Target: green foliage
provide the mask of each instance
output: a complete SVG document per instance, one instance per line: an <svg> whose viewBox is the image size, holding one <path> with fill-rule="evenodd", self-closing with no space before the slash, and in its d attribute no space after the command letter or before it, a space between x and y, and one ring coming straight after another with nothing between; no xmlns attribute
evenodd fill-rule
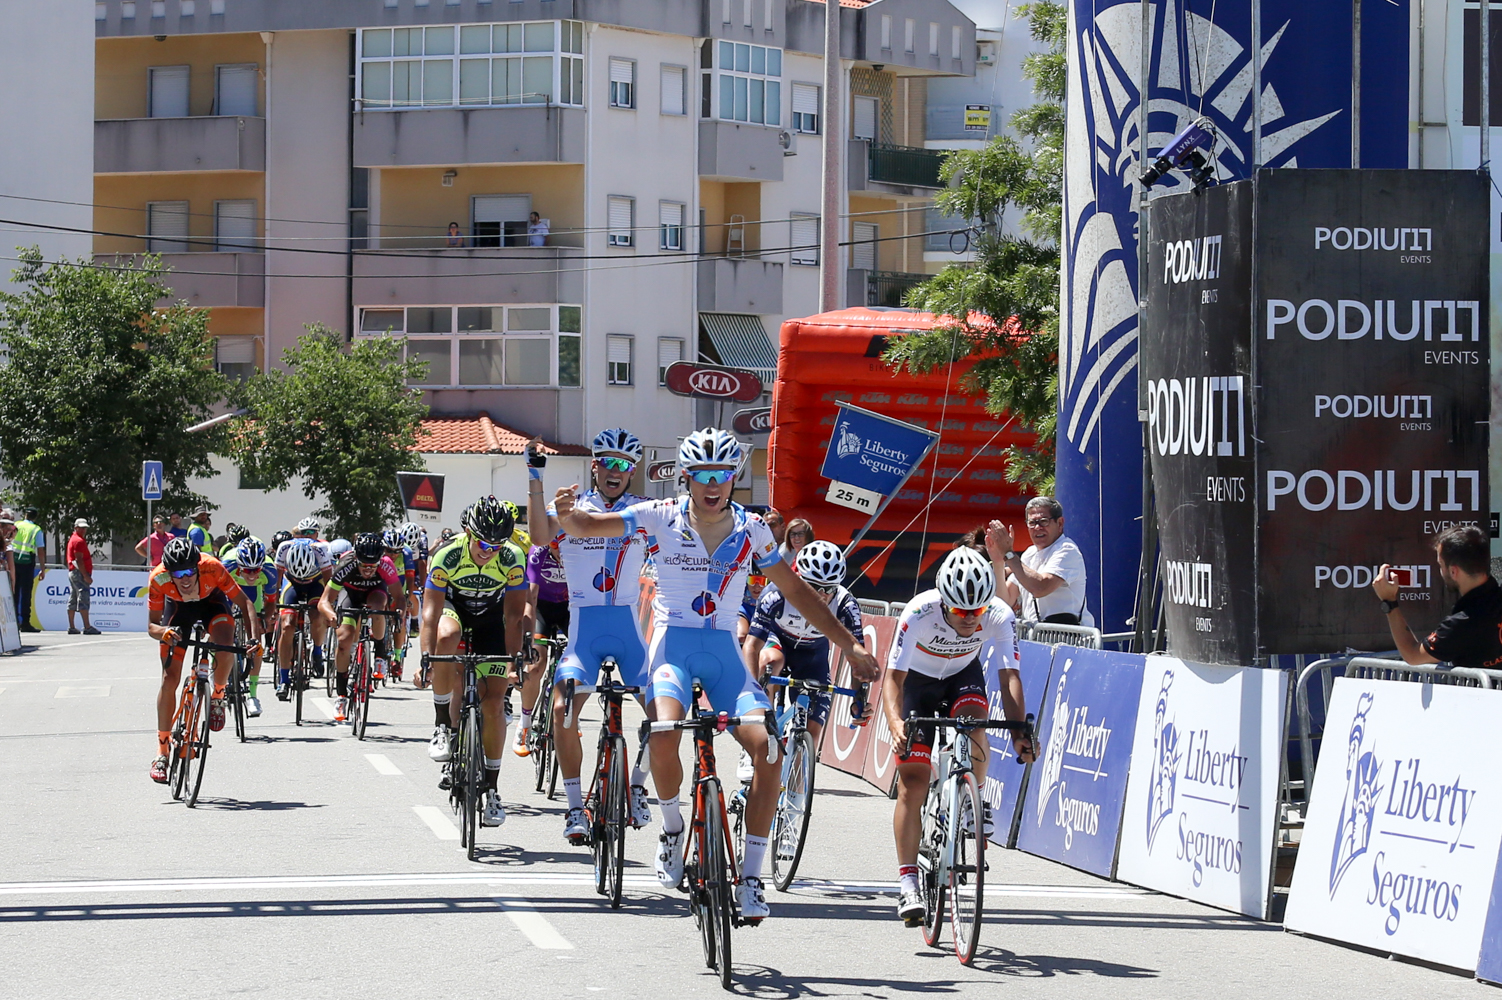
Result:
<svg viewBox="0 0 1502 1000"><path fill-rule="evenodd" d="M895 367L925 373L967 357L980 356L961 383L963 391L985 395L988 411L1007 414L1037 437L1033 448L1008 447L1004 456L1006 478L1041 493L1053 492L1058 386L1057 357L1064 120L1066 9L1062 3L1044 0L1017 9L1029 19L1033 37L1049 45L1048 51L1028 56L1023 68L1041 102L1014 114L1011 124L1022 140L1000 135L982 149L951 153L940 172L948 187L936 196L936 205L944 214L970 219L977 227L972 236L973 262L955 263L908 292L904 304L946 318L935 330L894 340L883 358ZM1000 236L999 231L1008 205L1021 210L1023 238Z"/></svg>
<svg viewBox="0 0 1502 1000"><path fill-rule="evenodd" d="M416 437L427 410L420 393L407 385L425 375L426 363L402 360L403 340L386 337L362 338L346 350L340 333L313 323L297 345L283 352L284 369L258 374L246 384L245 396L253 414L237 424L233 438L234 455L246 474L274 489L286 488L294 477L301 477L306 497L324 496L327 503L315 513L332 523L333 534L347 538L402 519L403 513L395 472L424 468Z"/></svg>
<svg viewBox="0 0 1502 1000"><path fill-rule="evenodd" d="M21 263L14 273L20 291L0 294L0 336L10 357L0 372L0 470L26 502L38 508L41 522L55 534L78 516L88 517L96 535L141 533L146 513L140 494L141 462L150 458L164 462L164 508L185 511L208 501L186 487L187 478L215 475L209 457L222 447L222 430L185 434L183 429L212 415L212 408L231 394L232 385L213 369L214 350L207 332L207 313L180 302L160 309L158 303L170 296L159 257L144 257L137 266L95 267L90 260L45 264L38 248L21 250Z"/></svg>

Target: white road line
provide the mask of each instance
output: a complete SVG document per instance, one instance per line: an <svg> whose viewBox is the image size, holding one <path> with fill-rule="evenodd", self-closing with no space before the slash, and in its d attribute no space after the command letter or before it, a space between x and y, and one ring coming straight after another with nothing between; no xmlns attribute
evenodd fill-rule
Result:
<svg viewBox="0 0 1502 1000"><path fill-rule="evenodd" d="M380 775L402 776L402 771L384 754L364 754L366 758Z"/></svg>
<svg viewBox="0 0 1502 1000"><path fill-rule="evenodd" d="M149 640L150 636L142 635L115 638L40 645L30 647L36 652L43 653L54 650L102 644Z"/></svg>
<svg viewBox="0 0 1502 1000"><path fill-rule="evenodd" d="M124 677L111 677L103 678L93 677L77 678L0 676L0 680L7 683L30 684L96 683L100 681L120 682L135 681L149 681L160 683L160 673L154 676Z"/></svg>
<svg viewBox="0 0 1502 1000"><path fill-rule="evenodd" d="M335 706L330 698L323 696L315 696L308 699L327 719L333 720L336 714Z"/></svg>
<svg viewBox="0 0 1502 1000"><path fill-rule="evenodd" d="M541 949L560 950L571 950L574 946L558 932L556 928L528 902L520 898L504 896L494 896L495 900L502 908L513 923L533 945Z"/></svg>
<svg viewBox="0 0 1502 1000"><path fill-rule="evenodd" d="M1150 891L1131 886L1106 884L1079 886L989 883L986 887L987 896L1070 898L1112 898L1156 895ZM844 893L873 893L893 894L897 891L894 883L885 881L848 881L836 883L821 880L795 879L793 889Z"/></svg>
<svg viewBox="0 0 1502 1000"><path fill-rule="evenodd" d="M85 698L108 697L111 689L109 685L75 686L68 686L64 685L57 688L54 698Z"/></svg>
<svg viewBox="0 0 1502 1000"><path fill-rule="evenodd" d="M429 827L440 840L458 841L460 837L460 831L438 807L427 805L417 805L412 807L414 811L423 822Z"/></svg>

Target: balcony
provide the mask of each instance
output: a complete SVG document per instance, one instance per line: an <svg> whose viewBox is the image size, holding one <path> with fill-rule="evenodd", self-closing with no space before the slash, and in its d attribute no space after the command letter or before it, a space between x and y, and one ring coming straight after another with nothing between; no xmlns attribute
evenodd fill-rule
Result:
<svg viewBox="0 0 1502 1000"><path fill-rule="evenodd" d="M846 306L889 307L895 308L903 306L903 297L907 290L929 279L932 275L916 273L873 271L861 268L847 269Z"/></svg>
<svg viewBox="0 0 1502 1000"><path fill-rule="evenodd" d="M699 122L699 171L700 176L732 181L781 181L783 177L783 150L778 138L779 130L775 127L711 120Z"/></svg>
<svg viewBox="0 0 1502 1000"><path fill-rule="evenodd" d="M715 257L697 261L698 307L701 312L735 313L765 315L780 314L783 310L783 264L752 258Z"/></svg>
<svg viewBox="0 0 1502 1000"><path fill-rule="evenodd" d="M561 247L518 247L514 248L462 248L355 251L353 271L353 301L356 306L373 306L440 303L456 305L484 305L525 303L579 302L583 300L582 270L557 273L568 259L584 254L582 249Z"/></svg>
<svg viewBox="0 0 1502 1000"><path fill-rule="evenodd" d="M849 168L848 180L850 191L875 190L906 194L915 193L914 189L925 188L931 189L944 187L938 173L947 151L890 145L857 138L848 144Z"/></svg>
<svg viewBox="0 0 1502 1000"><path fill-rule="evenodd" d="M265 255L259 252L190 252L161 254L161 258L168 271L163 280L171 290L170 301L185 301L192 307L264 307ZM94 259L97 264L136 263L137 257L96 254Z"/></svg>
<svg viewBox="0 0 1502 1000"><path fill-rule="evenodd" d="M586 119L584 110L553 107L477 107L365 112L354 116L354 164L358 167L438 166L499 163L583 163L586 139Z"/></svg>
<svg viewBox="0 0 1502 1000"><path fill-rule="evenodd" d="M95 121L94 172L101 173L216 171L265 171L265 119L257 117L200 116L196 117L123 119Z"/></svg>

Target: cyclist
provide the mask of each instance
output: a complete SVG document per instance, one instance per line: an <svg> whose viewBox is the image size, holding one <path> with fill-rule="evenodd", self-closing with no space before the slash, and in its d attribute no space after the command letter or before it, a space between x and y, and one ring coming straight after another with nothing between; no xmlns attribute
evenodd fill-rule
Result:
<svg viewBox="0 0 1502 1000"><path fill-rule="evenodd" d="M630 531L620 538L578 537L564 533L556 511L543 503L542 475L546 460L533 441L529 446L529 526L534 537L553 539L567 582L566 595L574 626L556 672L553 701L555 749L568 803L564 836L577 846L587 837L581 778L583 751L578 724L580 710L596 685L602 658L613 655L618 665L618 683L647 689L646 655L636 611L641 570L646 551L646 536ZM622 428L609 428L596 435L591 446L593 488L574 499L574 507L593 512L619 512L645 499L628 491L632 473L645 452L637 436ZM637 761L631 774L628 809L633 826L640 828L651 821L641 761ZM567 712L562 685L574 681L575 699L572 713ZM564 723L571 713L575 724L566 729Z"/></svg>
<svg viewBox="0 0 1502 1000"><path fill-rule="evenodd" d="M767 585L767 577L761 573L759 567L754 560L747 578L747 585L738 611L735 631L738 644L743 645L756 614L757 605Z"/></svg>
<svg viewBox="0 0 1502 1000"><path fill-rule="evenodd" d="M657 553L658 585L655 599L649 696L658 720L681 720L692 705L692 681L698 678L714 710L754 719L769 710L771 704L746 667L734 638L735 612L753 556L782 593L818 629L845 650L857 680L874 680L879 670L873 657L837 619L824 600L781 561L770 528L730 499L734 477L744 458L740 443L724 430L708 429L692 432L680 445L676 466L687 481L687 497L637 503L619 512L593 513L576 506L574 488L559 490L554 504L558 519L568 534L581 537L621 537L643 530ZM745 853L737 895L742 918L756 924L769 915L760 874L779 791L780 767L768 761L768 733L757 725L738 727L733 735L753 757L756 770L747 805ZM664 822L655 868L664 886L675 886L682 880L684 824L678 795L682 777L678 731L652 735L651 766Z"/></svg>
<svg viewBox="0 0 1502 1000"><path fill-rule="evenodd" d="M280 597L281 613L281 628L277 643L278 683L277 698L285 701L291 697L289 684L293 636L300 626L300 613L292 609L294 605L319 601L332 574L332 563L327 544L305 537L298 537L283 543L277 551L275 562L283 581ZM313 644L311 652L313 676L323 677L323 649L326 627L323 615L313 615L310 622Z"/></svg>
<svg viewBox="0 0 1502 1000"><path fill-rule="evenodd" d="M427 537L422 527L412 522L405 522L400 529L404 545L411 554L413 563L413 584L408 590L408 614L410 619L408 626L410 632L415 633L418 628L417 618L420 613L421 583L426 579L429 557ZM400 679L400 664L397 664L396 679Z"/></svg>
<svg viewBox="0 0 1502 1000"><path fill-rule="evenodd" d="M249 529L234 522L229 522L226 527L225 543L218 551L217 555L221 562L227 562L241 540L252 537Z"/></svg>
<svg viewBox="0 0 1502 1000"><path fill-rule="evenodd" d="M308 538L318 542L321 530L321 524L316 518L309 516L300 520L292 531L295 538Z"/></svg>
<svg viewBox="0 0 1502 1000"><path fill-rule="evenodd" d="M566 639L570 622L566 577L555 544L532 545L528 555L526 578L529 584L529 603L533 612L533 634L536 639ZM522 688L520 724L517 728L513 749L518 756L529 757L530 749L527 743L527 736L548 663L539 658L537 671L529 671Z"/></svg>
<svg viewBox="0 0 1502 1000"><path fill-rule="evenodd" d="M259 627L248 599L217 558L205 554L188 538L175 538L164 547L163 561L152 572L148 598L149 619L148 634L161 642L164 651L162 680L157 699L159 753L150 766L150 778L163 785L168 779L168 757L176 692L186 649L175 645L195 623L204 623L210 642L233 644L234 632L231 607L239 606L252 643L259 637ZM209 719L211 731L221 731L225 723L225 684L233 662L233 653L216 651Z"/></svg>
<svg viewBox="0 0 1502 1000"><path fill-rule="evenodd" d="M415 586L415 560L411 551L407 548L400 528L388 528L381 533L380 538L386 557L391 560L397 575L397 586L390 592L388 608L402 612L401 616L392 622L391 647L399 651L404 650L406 639L406 613L408 596L413 593ZM377 659L375 674L376 679L385 679L390 657L382 656ZM400 679L400 664L398 663L394 671L396 679Z"/></svg>
<svg viewBox="0 0 1502 1000"><path fill-rule="evenodd" d="M267 627L268 606L274 610L276 569L260 541L247 533L235 547L226 547L226 554L222 561L230 576L245 594L255 613L258 634L264 634ZM247 656L246 675L248 687L246 713L248 717L258 717L262 710L258 697L258 689L262 650L260 644L252 644ZM250 631L247 621L246 632Z"/></svg>
<svg viewBox="0 0 1502 1000"><path fill-rule="evenodd" d="M922 811L932 775L931 752L935 734L932 727L919 727L908 734L905 719L911 713L930 718L944 712L950 717L988 718L989 712L986 678L989 669L998 669L1004 714L1008 720L1023 720L1025 713L1014 612L996 593L995 575L988 558L970 547L953 549L938 570L935 589L918 594L903 611L890 652L882 700L898 762L898 794L893 823L899 866L898 914L908 926L921 925L925 911L918 880L917 856L921 835ZM984 729L970 735L976 775L985 776L988 763L988 743ZM1013 733L1013 743L1020 761L1032 761L1034 749L1023 735ZM991 835L989 805L985 806L985 835Z"/></svg>
<svg viewBox="0 0 1502 1000"><path fill-rule="evenodd" d="M343 556L334 568L320 598L320 610L327 624L337 623L337 644L335 658L337 703L335 722L347 721L348 695L348 675L353 647L360 632L359 620L352 615L339 616L340 595L347 595L347 607L375 610L384 610L400 598L400 580L391 559L385 554L381 537L373 533L362 533L356 537L352 552ZM370 620L370 630L374 643L374 670L377 676L383 675L387 653L384 616Z"/></svg>
<svg viewBox="0 0 1502 1000"><path fill-rule="evenodd" d="M450 655L457 649L464 632L469 632L470 653L495 655L498 660L476 666L481 704L486 797L481 824L493 828L504 823L506 815L496 787L505 739L504 697L511 684L503 657L522 647L526 611L525 552L510 541L515 525L511 512L491 496L478 500L469 513L466 533L434 553L424 594L421 633L423 648L437 655ZM448 716L440 716L429 753L435 760L446 761L451 757L451 734L458 726L462 688L457 664L440 663L433 666L433 687L452 693L435 697L435 705Z"/></svg>

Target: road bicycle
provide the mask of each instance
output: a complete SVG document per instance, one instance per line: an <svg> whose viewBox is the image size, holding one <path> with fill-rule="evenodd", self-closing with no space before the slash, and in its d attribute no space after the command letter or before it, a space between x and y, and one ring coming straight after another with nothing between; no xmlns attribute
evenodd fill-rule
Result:
<svg viewBox="0 0 1502 1000"><path fill-rule="evenodd" d="M289 684L292 690L291 696L295 704L295 724L301 727L303 720L303 710L304 692L308 689L311 672L312 650L314 646L311 627L314 615L322 614L317 603L291 604L283 609L295 612L297 625L293 635Z"/></svg>
<svg viewBox="0 0 1502 1000"><path fill-rule="evenodd" d="M347 704L346 715L357 740L364 740L368 723L370 694L375 685L374 662L375 658L374 643L370 628L370 619L383 616L394 624L401 612L397 610L380 610L351 607L342 608L341 616L357 618L360 625L360 632L350 658L350 667L347 682Z"/></svg>
<svg viewBox="0 0 1502 1000"><path fill-rule="evenodd" d="M613 678L619 665L613 656L602 658L600 681L596 689L604 714L598 743L596 771L584 803L593 855L596 892L609 898L612 909L619 908L622 899L625 839L629 818L628 806L629 784L627 765L627 748L622 726L623 703L626 696L639 694L642 688L618 683ZM572 725L574 683L571 679L564 686L566 724Z"/></svg>
<svg viewBox="0 0 1502 1000"><path fill-rule="evenodd" d="M782 736L782 763L778 804L770 840L773 881L779 891L787 891L793 880L804 848L813 804L818 749L808 728L813 696L819 694L844 695L853 699L852 718L858 720L864 715L867 695L864 684L860 689L843 688L832 683L770 675L764 683L785 689L777 693L791 699L777 714L777 728ZM744 822L747 788L743 786L733 794L729 808L734 818L734 835L738 856L744 857Z"/></svg>
<svg viewBox="0 0 1502 1000"><path fill-rule="evenodd" d="M226 696L234 721L234 732L241 743L246 742L248 736L246 728L248 687L247 681L250 658L250 647L248 633L240 610L237 606L232 609L235 625L234 644L245 651L237 654L226 687Z"/></svg>
<svg viewBox="0 0 1502 1000"><path fill-rule="evenodd" d="M734 717L722 712L700 711L683 720L641 723L642 743L653 732L690 731L694 734L695 753L693 806L685 846L684 879L679 888L688 891L690 908L701 934L707 967L718 972L723 989L732 989L732 953L730 928L756 925L742 920L735 892L741 881L739 865L731 838L724 795L717 773L713 741L716 735L741 724L764 723L768 732L768 761L775 763L780 751L773 716L769 711L759 719ZM692 705L698 705L703 690L695 681Z"/></svg>
<svg viewBox="0 0 1502 1000"><path fill-rule="evenodd" d="M541 647L546 658L546 664L535 704L532 706L531 719L525 739L534 768L536 791L543 791L546 785L546 796L550 801L555 796L559 773L553 736L552 694L557 664L566 645L566 639L534 637L533 645ZM572 699L570 698L568 711L572 712Z"/></svg>
<svg viewBox="0 0 1502 1000"><path fill-rule="evenodd" d="M914 713L906 720L906 732L913 733L918 726L932 726L935 730L932 777L922 811L922 833L917 861L924 904L923 934L926 945L937 947L947 899L950 910L955 955L963 965L973 962L983 917L987 812L972 765L972 732L1004 729L1022 735L1029 743L1034 741L1032 714L1020 722L963 717L919 717ZM949 730L959 732L964 738L950 739Z"/></svg>
<svg viewBox="0 0 1502 1000"><path fill-rule="evenodd" d="M228 652L243 655L246 647L214 643L206 640L204 626L199 621L189 637L178 636L172 645L193 649L192 663L186 663L179 703L170 728L168 785L174 800L185 800L189 808L194 807L198 799L210 743L210 707L212 692L212 652ZM164 653L164 665L171 652L170 646Z"/></svg>

